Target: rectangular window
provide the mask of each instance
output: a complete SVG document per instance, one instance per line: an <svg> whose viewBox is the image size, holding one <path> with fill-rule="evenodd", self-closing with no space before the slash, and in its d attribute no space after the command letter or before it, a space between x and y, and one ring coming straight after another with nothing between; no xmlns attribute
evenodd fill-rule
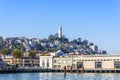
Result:
<svg viewBox="0 0 120 80"><path fill-rule="evenodd" d="M42 64L43 69L45 65L43 61Z"/></svg>
<svg viewBox="0 0 120 80"><path fill-rule="evenodd" d="M96 60L99 61L99 59Z"/></svg>
<svg viewBox="0 0 120 80"><path fill-rule="evenodd" d="M47 69L49 66L49 59L47 59Z"/></svg>
<svg viewBox="0 0 120 80"><path fill-rule="evenodd" d="M69 64L72 62L69 60L66 61L68 65Z"/></svg>
<svg viewBox="0 0 120 80"><path fill-rule="evenodd" d="M73 62L72 67L75 68L76 64L75 65Z"/></svg>
<svg viewBox="0 0 120 80"><path fill-rule="evenodd" d="M95 68L102 68L102 62L95 62Z"/></svg>
<svg viewBox="0 0 120 80"><path fill-rule="evenodd" d="M66 60L65 61L64 59L63 64L66 64Z"/></svg>
<svg viewBox="0 0 120 80"><path fill-rule="evenodd" d="M54 65L54 68L58 67L56 66L58 65Z"/></svg>
<svg viewBox="0 0 120 80"><path fill-rule="evenodd" d="M106 60L109 61L109 59Z"/></svg>
<svg viewBox="0 0 120 80"><path fill-rule="evenodd" d="M67 67L70 67L70 65L67 65Z"/></svg>
<svg viewBox="0 0 120 80"><path fill-rule="evenodd" d="M47 67L49 67L49 62L47 62Z"/></svg>
<svg viewBox="0 0 120 80"><path fill-rule="evenodd" d="M119 61L119 59L116 60Z"/></svg>
<svg viewBox="0 0 120 80"><path fill-rule="evenodd" d="M58 60L58 64L61 64L61 60Z"/></svg>
<svg viewBox="0 0 120 80"><path fill-rule="evenodd" d="M29 62L31 61L25 60L25 62Z"/></svg>
<svg viewBox="0 0 120 80"><path fill-rule="evenodd" d="M57 63L56 59L55 61L54 59L54 63Z"/></svg>
<svg viewBox="0 0 120 80"><path fill-rule="evenodd" d="M77 60L72 60L75 61Z"/></svg>
<svg viewBox="0 0 120 80"><path fill-rule="evenodd" d="M77 62L77 66L78 68L82 68L83 66L83 62Z"/></svg>
<svg viewBox="0 0 120 80"><path fill-rule="evenodd" d="M58 65L59 69L61 66L62 65Z"/></svg>
<svg viewBox="0 0 120 80"><path fill-rule="evenodd" d="M116 68L120 68L120 61L116 61L118 62L114 62L114 67Z"/></svg>
<svg viewBox="0 0 120 80"><path fill-rule="evenodd" d="M84 61L83 59L82 61Z"/></svg>
<svg viewBox="0 0 120 80"><path fill-rule="evenodd" d="M93 59L90 61L95 61Z"/></svg>

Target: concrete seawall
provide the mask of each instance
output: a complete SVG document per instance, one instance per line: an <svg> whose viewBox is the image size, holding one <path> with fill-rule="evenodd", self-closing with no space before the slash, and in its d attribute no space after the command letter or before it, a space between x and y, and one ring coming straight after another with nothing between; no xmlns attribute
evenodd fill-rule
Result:
<svg viewBox="0 0 120 80"><path fill-rule="evenodd" d="M13 69L15 70L12 69L10 70L0 70L0 73L27 73L36 72L34 73L41 72L62 72L63 74L64 70L50 69ZM120 70L86 70L82 71L84 70L79 70L79 73L120 73ZM72 73L76 73L77 71L78 70L73 70L72 69ZM70 70L66 70L67 73L70 73L71 71Z"/></svg>

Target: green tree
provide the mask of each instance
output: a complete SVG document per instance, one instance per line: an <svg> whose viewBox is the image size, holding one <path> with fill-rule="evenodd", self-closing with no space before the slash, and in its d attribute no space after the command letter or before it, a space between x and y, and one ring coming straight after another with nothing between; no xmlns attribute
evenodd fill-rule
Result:
<svg viewBox="0 0 120 80"><path fill-rule="evenodd" d="M84 40L83 43L85 45L87 45L89 43L88 40Z"/></svg>
<svg viewBox="0 0 120 80"><path fill-rule="evenodd" d="M67 47L63 44L59 46L61 47L59 49L61 50L65 53L69 53L70 51L68 47Z"/></svg>
<svg viewBox="0 0 120 80"><path fill-rule="evenodd" d="M77 40L79 41L77 42L81 42L82 40L83 39L79 37Z"/></svg>
<svg viewBox="0 0 120 80"><path fill-rule="evenodd" d="M55 36L54 35L50 35L48 38L48 39L50 42L54 42L55 38Z"/></svg>
<svg viewBox="0 0 120 80"><path fill-rule="evenodd" d="M36 56L36 53L32 50L30 51L28 56L29 56L31 60L30 63L31 61L31 66L33 66L33 60Z"/></svg>
<svg viewBox="0 0 120 80"><path fill-rule="evenodd" d="M73 43L77 43L79 42L75 39L74 38Z"/></svg>
<svg viewBox="0 0 120 80"><path fill-rule="evenodd" d="M2 50L0 50L0 55L2 55Z"/></svg>
<svg viewBox="0 0 120 80"><path fill-rule="evenodd" d="M4 57L5 60L5 55L7 55L8 51L6 48L3 48L1 52L1 53Z"/></svg>
<svg viewBox="0 0 120 80"><path fill-rule="evenodd" d="M69 42L69 41L68 37L67 39L63 34L61 38L59 38L57 39L63 43Z"/></svg>
<svg viewBox="0 0 120 80"><path fill-rule="evenodd" d="M15 62L16 66L17 64L17 59L19 59L19 66L20 64L20 60L23 56L22 50L16 49L14 49L12 53L12 55L15 59L16 64Z"/></svg>
<svg viewBox="0 0 120 80"><path fill-rule="evenodd" d="M80 45L81 45L82 40L83 39L79 37L77 40L79 46Z"/></svg>
<svg viewBox="0 0 120 80"><path fill-rule="evenodd" d="M44 50L44 47L40 44L36 44L35 47L36 50Z"/></svg>
<svg viewBox="0 0 120 80"><path fill-rule="evenodd" d="M3 38L4 37L0 36L0 48L3 48Z"/></svg>
<svg viewBox="0 0 120 80"><path fill-rule="evenodd" d="M44 52L42 52L40 56L45 56L47 54Z"/></svg>

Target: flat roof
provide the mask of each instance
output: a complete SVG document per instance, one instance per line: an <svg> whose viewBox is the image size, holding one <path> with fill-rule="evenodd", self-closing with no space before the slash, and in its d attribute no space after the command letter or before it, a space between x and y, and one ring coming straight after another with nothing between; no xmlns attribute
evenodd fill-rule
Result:
<svg viewBox="0 0 120 80"><path fill-rule="evenodd" d="M120 54L108 54L110 55L106 54L102 55L97 54L95 55L82 55L76 56L78 55L74 56L72 57L120 57Z"/></svg>

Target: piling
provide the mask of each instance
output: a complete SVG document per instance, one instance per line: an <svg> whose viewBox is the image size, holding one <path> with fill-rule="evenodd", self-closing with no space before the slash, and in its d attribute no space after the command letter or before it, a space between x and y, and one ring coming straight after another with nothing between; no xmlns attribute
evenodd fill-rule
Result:
<svg viewBox="0 0 120 80"><path fill-rule="evenodd" d="M77 67L76 73L79 74L79 67Z"/></svg>
<svg viewBox="0 0 120 80"><path fill-rule="evenodd" d="M72 73L72 65L70 68L70 73Z"/></svg>
<svg viewBox="0 0 120 80"><path fill-rule="evenodd" d="M66 76L66 66L64 66L64 76Z"/></svg>
<svg viewBox="0 0 120 80"><path fill-rule="evenodd" d="M84 67L82 67L82 73L84 73Z"/></svg>

